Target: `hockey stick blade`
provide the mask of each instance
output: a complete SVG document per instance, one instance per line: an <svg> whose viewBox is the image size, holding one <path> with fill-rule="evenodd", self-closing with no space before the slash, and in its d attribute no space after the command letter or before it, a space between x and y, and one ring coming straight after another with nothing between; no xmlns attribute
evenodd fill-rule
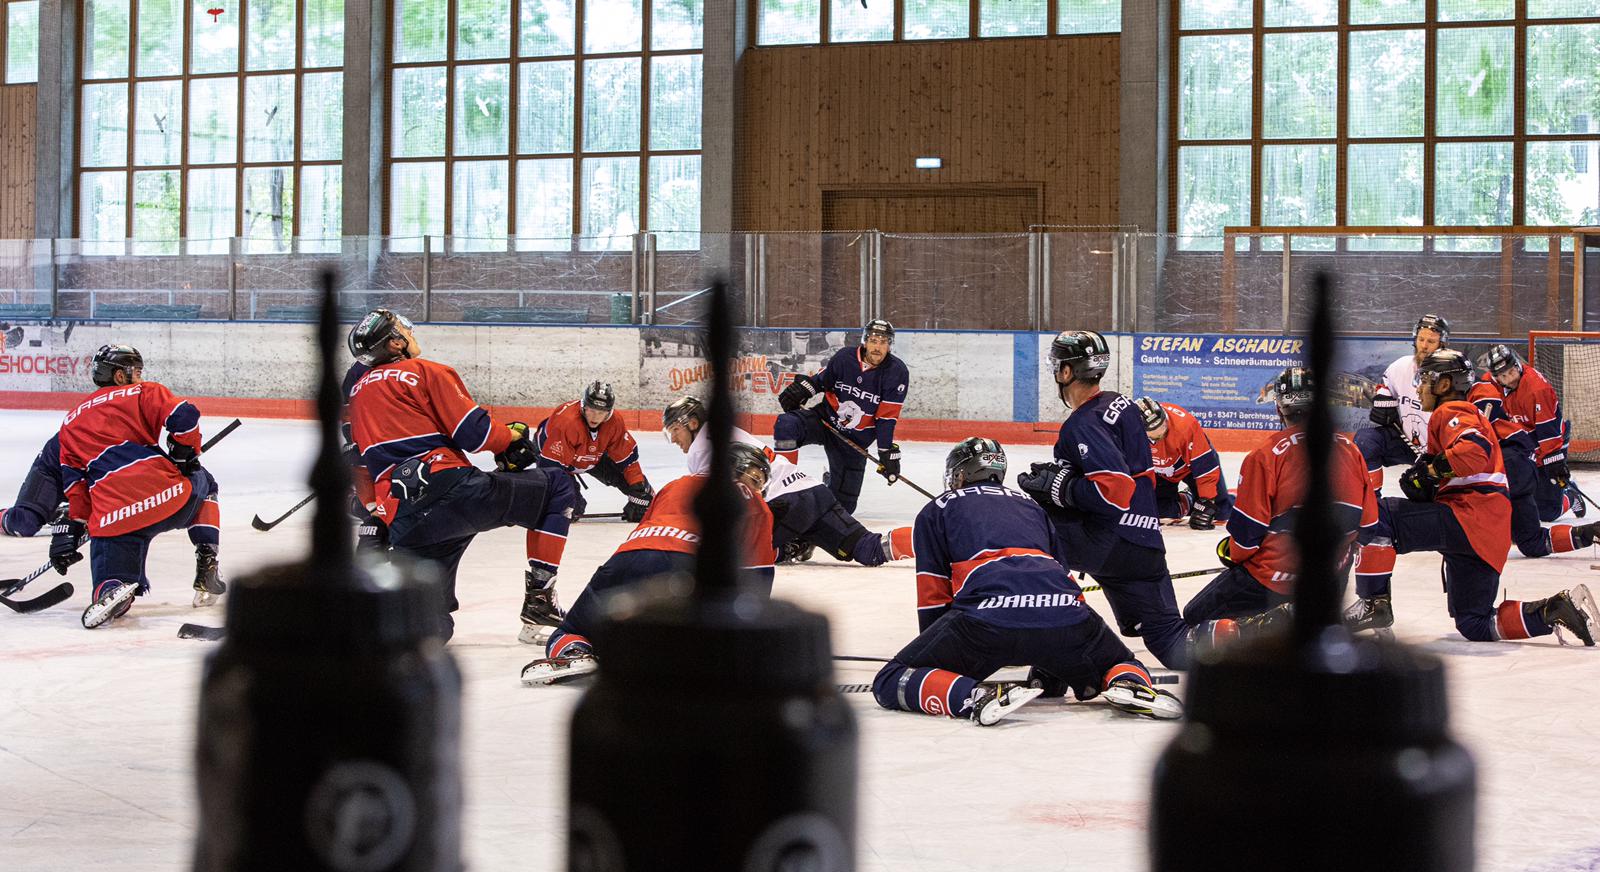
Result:
<svg viewBox="0 0 1600 872"><path fill-rule="evenodd" d="M265 521L259 514L254 516L251 522L252 527L259 531L269 531L315 499L315 493L307 496L279 517L271 521Z"/></svg>
<svg viewBox="0 0 1600 872"><path fill-rule="evenodd" d="M69 582L64 582L40 595L27 600L14 600L8 597L0 597L0 603L18 614L30 614L41 611L63 602L73 596L75 587Z"/></svg>
<svg viewBox="0 0 1600 872"><path fill-rule="evenodd" d="M179 639L196 639L206 641L220 641L226 636L226 627L213 627L192 623L185 623L180 626L177 634Z"/></svg>

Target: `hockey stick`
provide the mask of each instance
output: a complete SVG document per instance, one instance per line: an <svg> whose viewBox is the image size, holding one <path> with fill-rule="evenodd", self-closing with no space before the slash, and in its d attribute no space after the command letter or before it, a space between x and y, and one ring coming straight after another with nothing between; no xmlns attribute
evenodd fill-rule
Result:
<svg viewBox="0 0 1600 872"><path fill-rule="evenodd" d="M891 485L897 482L903 482L922 495L931 500L937 497L902 475L891 478L881 470L881 461L866 448L854 442L840 430L825 419L819 418L820 423L826 429L847 445L865 457L879 467L879 473L884 475Z"/></svg>
<svg viewBox="0 0 1600 872"><path fill-rule="evenodd" d="M75 591L70 582L64 582L36 597L26 600L15 600L11 597L22 590L25 586L51 569L54 564L47 562L23 578L0 582L0 589L4 589L0 596L0 603L17 613L29 614L46 609L71 597Z"/></svg>
<svg viewBox="0 0 1600 872"><path fill-rule="evenodd" d="M892 662L889 658L849 655L833 655L832 660L840 661L887 663ZM1179 684L1179 676L1174 673L1152 673L1151 677L1155 684ZM842 685L838 687L842 693L870 692L870 685ZM859 687L868 689L864 691L846 690L847 687L854 688Z"/></svg>
<svg viewBox="0 0 1600 872"><path fill-rule="evenodd" d="M181 639L196 639L206 641L218 641L224 639L226 632L225 627L213 627L192 623L185 623L180 626L177 636Z"/></svg>
<svg viewBox="0 0 1600 872"><path fill-rule="evenodd" d="M255 515L251 522L252 527L259 531L269 531L315 499L314 493L307 496L279 517L271 521L264 521L259 514Z"/></svg>

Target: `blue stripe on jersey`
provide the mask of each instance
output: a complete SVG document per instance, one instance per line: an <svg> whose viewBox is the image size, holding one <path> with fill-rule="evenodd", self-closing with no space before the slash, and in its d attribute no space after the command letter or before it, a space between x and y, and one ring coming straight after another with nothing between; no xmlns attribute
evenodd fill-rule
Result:
<svg viewBox="0 0 1600 872"><path fill-rule="evenodd" d="M451 441L464 452L475 452L482 449L489 436L492 425L492 420L487 411L480 407L476 407L467 414L457 426L455 431L451 436Z"/></svg>
<svg viewBox="0 0 1600 872"><path fill-rule="evenodd" d="M108 475L139 461L159 456L155 450L148 446L126 441L104 451L89 464L87 471L87 483L91 488Z"/></svg>
<svg viewBox="0 0 1600 872"><path fill-rule="evenodd" d="M1013 335L1013 409L1012 420L1018 422L1031 422L1039 420L1039 335L1032 333L1018 333Z"/></svg>
<svg viewBox="0 0 1600 872"><path fill-rule="evenodd" d="M198 426L200 415L197 408L190 402L185 401L178 404L176 408L169 414L164 424L166 430L173 434L181 434L193 430Z"/></svg>
<svg viewBox="0 0 1600 872"><path fill-rule="evenodd" d="M441 434L433 433L379 444L368 449L361 454L363 459L375 481L394 466L410 458L424 454L433 449L451 447L445 438Z"/></svg>

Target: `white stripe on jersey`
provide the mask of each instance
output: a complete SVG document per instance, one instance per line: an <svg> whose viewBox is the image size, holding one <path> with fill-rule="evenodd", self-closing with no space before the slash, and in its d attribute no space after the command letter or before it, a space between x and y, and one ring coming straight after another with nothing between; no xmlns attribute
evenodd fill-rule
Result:
<svg viewBox="0 0 1600 872"><path fill-rule="evenodd" d="M780 495L822 486L822 482L811 478L782 456L774 456L771 460L771 473L768 485L764 493L764 499L770 501ZM703 426L695 435L688 452L687 463L689 475L701 475L709 473L711 462L711 449L707 427ZM734 427L732 436L735 441L766 449L766 445L758 438L740 428Z"/></svg>

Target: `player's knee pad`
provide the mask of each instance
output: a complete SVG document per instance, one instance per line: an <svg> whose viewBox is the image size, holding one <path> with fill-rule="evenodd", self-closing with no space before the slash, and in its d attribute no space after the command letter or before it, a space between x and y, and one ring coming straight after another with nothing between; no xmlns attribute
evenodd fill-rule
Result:
<svg viewBox="0 0 1600 872"><path fill-rule="evenodd" d="M881 707L892 710L915 710L908 705L901 705L905 693L914 693L914 689L907 689L902 686L908 683L913 670L896 661L891 661L882 667L873 679L872 690L874 698Z"/></svg>
<svg viewBox="0 0 1600 872"><path fill-rule="evenodd" d="M804 425L795 413L783 413L775 420L773 433L774 451L779 452L793 451L799 448L803 439Z"/></svg>
<svg viewBox="0 0 1600 872"><path fill-rule="evenodd" d="M21 537L32 537L45 525L46 517L31 506L19 504L8 508L0 508L0 534Z"/></svg>
<svg viewBox="0 0 1600 872"><path fill-rule="evenodd" d="M1459 633L1469 641L1480 642L1498 641L1500 637L1496 632L1495 623L1495 617L1494 613L1484 614L1480 613L1466 614L1456 614L1453 621Z"/></svg>

